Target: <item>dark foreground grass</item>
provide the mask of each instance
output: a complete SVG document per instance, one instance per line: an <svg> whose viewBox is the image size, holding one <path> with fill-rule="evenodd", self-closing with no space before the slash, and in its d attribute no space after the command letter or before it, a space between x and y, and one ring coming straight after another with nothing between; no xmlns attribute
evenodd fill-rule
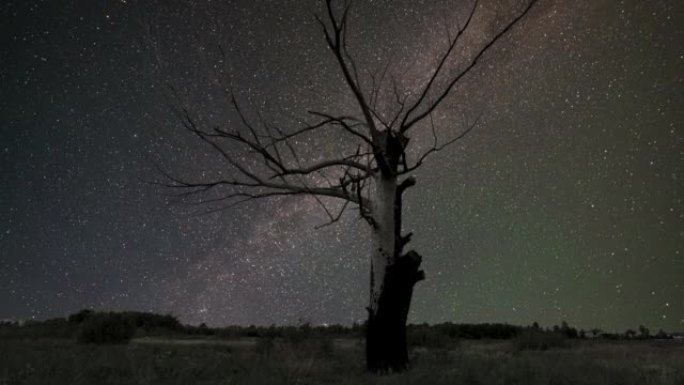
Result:
<svg viewBox="0 0 684 385"><path fill-rule="evenodd" d="M675 341L638 341L622 342L600 341L575 341L562 348L550 348L546 350L522 350L513 342L462 341L456 348L417 349L412 352L413 368L407 373L379 376L368 375L363 369L363 347L351 340L344 341L314 340L295 343L273 340L224 342L206 341L201 343L165 341L135 341L127 345L85 345L65 340L14 341L0 340L0 385L29 384L185 384L417 384L567 384L684 385L684 343Z"/></svg>

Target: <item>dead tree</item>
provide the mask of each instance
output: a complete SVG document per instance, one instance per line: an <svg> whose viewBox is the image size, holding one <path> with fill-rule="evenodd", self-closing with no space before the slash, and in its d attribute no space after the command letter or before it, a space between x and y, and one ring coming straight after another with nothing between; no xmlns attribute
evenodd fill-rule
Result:
<svg viewBox="0 0 684 385"><path fill-rule="evenodd" d="M179 116L187 129L209 145L232 170L230 177L213 180L189 181L166 174L169 179L164 185L171 188L184 190L183 194L194 194L220 190L218 199L235 204L261 198L301 195L314 196L326 211L331 223L338 221L346 209L355 206L360 216L368 223L372 241L370 257L370 293L366 334L366 357L368 369L376 372L405 370L408 366L406 323L414 285L426 277L420 267L422 256L413 250L404 252L412 234L402 234L402 196L417 181L410 173L422 166L427 157L462 139L476 126L474 122L444 141L438 140L432 114L447 98L457 85L478 63L487 51L529 13L536 0L531 0L495 34L463 60L458 71L446 70L479 8L476 0L456 30L445 33L446 46L425 84L411 93L401 93L396 82L386 79L386 67L382 73L366 77L372 85L368 88L361 84L363 78L348 49L347 42L349 3L337 8L331 0L325 0L325 13L317 17L323 35L357 107L357 114L344 115L321 111L307 111L311 123L295 128L285 128L260 120L251 119L234 93L229 93L232 107L242 123L237 127L202 127L187 108L178 108ZM324 130L333 130L347 136L355 146L345 155L304 165L298 153L296 139ZM407 156L411 138L417 129L419 135L432 135L432 145L417 155ZM383 91L394 101L389 110L379 111L377 100ZM325 206L321 197L337 199L342 202L339 211L334 212ZM251 158L234 155L237 147L242 147Z"/></svg>

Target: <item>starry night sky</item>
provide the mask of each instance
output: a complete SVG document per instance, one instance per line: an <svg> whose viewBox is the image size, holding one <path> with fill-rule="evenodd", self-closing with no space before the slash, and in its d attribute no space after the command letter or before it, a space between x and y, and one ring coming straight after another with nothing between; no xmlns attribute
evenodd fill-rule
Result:
<svg viewBox="0 0 684 385"><path fill-rule="evenodd" d="M238 124L215 79L220 76L231 84L252 115L283 124L295 121L311 108L356 112L313 16L323 8L316 1L3 1L0 5L0 296L0 319L40 319L66 315L84 308L170 312L186 323L235 324L362 323L368 296L368 227L352 210L336 225L315 230L327 217L313 199L298 197L254 202L208 214L214 207L180 202L149 182L161 177L156 165L186 179L220 172L226 167L208 147L184 130L174 113L168 85L172 84L179 99L207 124ZM459 130L467 120L481 114L477 128L463 140L430 158L416 174L418 185L405 194L405 228L415 232L411 246L423 254L427 280L416 285L410 322L501 322L550 325L566 320L577 327L622 330L643 324L653 329L684 330L684 3L680 1L600 0L540 0L530 14L464 79L435 118L442 138ZM446 44L445 28L464 18L469 3L437 0L357 0L353 4L350 47L360 67L375 70L393 58L391 70L405 89L415 89L424 82ZM464 58L522 7L519 1L482 1L460 57ZM344 145L339 138L320 137L303 144L311 158ZM432 137L425 131L411 142L419 149Z"/></svg>

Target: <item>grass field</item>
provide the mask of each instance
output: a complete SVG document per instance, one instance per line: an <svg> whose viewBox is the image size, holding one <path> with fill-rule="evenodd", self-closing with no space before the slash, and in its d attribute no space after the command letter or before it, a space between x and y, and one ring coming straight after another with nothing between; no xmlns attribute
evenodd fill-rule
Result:
<svg viewBox="0 0 684 385"><path fill-rule="evenodd" d="M479 384L486 385L509 384L585 384L684 385L684 343L680 341L571 341L566 346L544 350L520 350L513 341L478 341L462 340L455 346L437 349L417 348L412 350L412 369L406 373L376 376L365 373L363 366L363 346L353 339L292 341L257 339L223 340L182 340L140 339L123 345L87 345L65 340L0 340L0 385L29 384L94 384L301 384Z"/></svg>

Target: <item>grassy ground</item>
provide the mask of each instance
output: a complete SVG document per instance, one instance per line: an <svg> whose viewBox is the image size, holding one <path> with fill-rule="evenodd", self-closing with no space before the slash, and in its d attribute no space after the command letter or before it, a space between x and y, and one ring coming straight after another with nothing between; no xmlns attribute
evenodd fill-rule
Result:
<svg viewBox="0 0 684 385"><path fill-rule="evenodd" d="M514 341L463 341L457 346L445 349L416 348L412 352L413 368L407 373L379 376L368 375L363 369L363 346L352 340L319 340L292 342L253 339L215 343L207 340L178 342L146 339L134 341L127 345L96 346L79 344L66 340L0 341L0 385L29 384L142 384L398 384L607 384L646 385L653 384L684 385L684 343L675 341L573 341L565 347L546 350L518 350Z"/></svg>

